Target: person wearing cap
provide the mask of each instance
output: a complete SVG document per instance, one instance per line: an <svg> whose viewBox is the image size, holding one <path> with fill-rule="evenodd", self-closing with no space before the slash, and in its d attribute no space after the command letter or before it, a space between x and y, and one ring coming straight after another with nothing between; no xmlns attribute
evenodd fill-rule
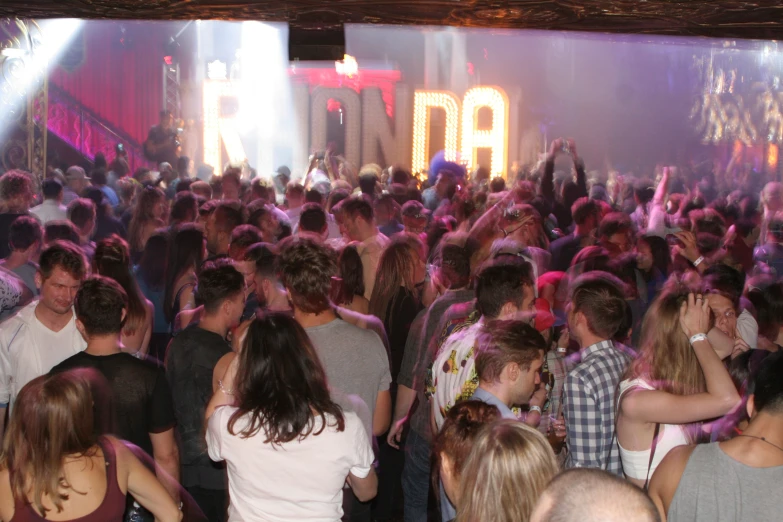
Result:
<svg viewBox="0 0 783 522"><path fill-rule="evenodd" d="M67 207L70 203L79 197L84 189L88 186L90 181L84 169L79 166L72 166L67 169L65 176L67 181L65 188L64 186L62 204Z"/></svg>
<svg viewBox="0 0 783 522"><path fill-rule="evenodd" d="M423 204L414 200L406 202L402 207L402 217L404 228L404 232L418 235L423 233L427 225L430 212Z"/></svg>

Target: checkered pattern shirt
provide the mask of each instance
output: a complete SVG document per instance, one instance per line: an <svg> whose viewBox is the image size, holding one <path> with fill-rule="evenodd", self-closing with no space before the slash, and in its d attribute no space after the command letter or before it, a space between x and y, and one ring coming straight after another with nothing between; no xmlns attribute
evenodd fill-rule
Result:
<svg viewBox="0 0 783 522"><path fill-rule="evenodd" d="M568 455L565 468L583 467L604 469L622 477L622 466L615 431L615 398L618 385L631 359L629 355L617 349L611 341L605 340L590 346L582 352L582 361L567 376L564 388L564 413L567 429L567 441Z"/></svg>

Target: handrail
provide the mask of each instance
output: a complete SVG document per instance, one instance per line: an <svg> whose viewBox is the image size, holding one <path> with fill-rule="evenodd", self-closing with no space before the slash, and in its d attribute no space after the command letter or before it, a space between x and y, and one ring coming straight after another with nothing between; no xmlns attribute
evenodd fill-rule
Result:
<svg viewBox="0 0 783 522"><path fill-rule="evenodd" d="M109 161L114 157L116 144L122 143L128 154L128 160L131 171L139 167L152 165L144 155L142 146L125 133L111 128L109 124L69 94L62 89L50 83L49 91L48 129L76 150L91 162L98 152L102 152Z"/></svg>

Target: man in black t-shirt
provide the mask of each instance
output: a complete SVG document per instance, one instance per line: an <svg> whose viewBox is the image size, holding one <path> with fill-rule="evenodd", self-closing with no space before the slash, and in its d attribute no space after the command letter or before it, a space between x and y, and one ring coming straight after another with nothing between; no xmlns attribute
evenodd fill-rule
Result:
<svg viewBox="0 0 783 522"><path fill-rule="evenodd" d="M114 280L100 276L93 276L84 282L78 292L75 300L76 326L87 342L86 350L76 354L54 367L52 373L78 368L94 368L106 377L112 392L112 402L115 415L113 421L114 431L117 436L140 447L153 457L157 465L172 477L176 484L179 480L179 453L174 434L175 419L170 389L163 369L150 362L140 360L129 354L122 352L120 337L127 311L127 294ZM179 491L169 491L176 499ZM164 486L170 482L163 480Z"/></svg>
<svg viewBox="0 0 783 522"><path fill-rule="evenodd" d="M183 330L174 338L169 346L166 362L166 373L171 386L179 436L182 446L181 456L182 466L181 482L211 522L225 522L228 502L226 473L223 466L213 462L208 455L204 433L205 409L213 393L213 373L218 361L232 349L226 338L229 330L238 325L245 303L245 284L243 275L234 267L229 258L206 262L198 277L198 284L195 296L196 302L203 305L203 311L198 323L192 324Z"/></svg>

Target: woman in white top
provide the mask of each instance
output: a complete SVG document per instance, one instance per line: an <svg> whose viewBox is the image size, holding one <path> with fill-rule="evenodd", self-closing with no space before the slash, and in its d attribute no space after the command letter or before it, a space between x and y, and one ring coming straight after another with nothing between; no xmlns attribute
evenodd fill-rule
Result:
<svg viewBox="0 0 783 522"><path fill-rule="evenodd" d="M643 488L665 455L676 446L692 443L697 430L687 429L688 425L723 416L739 403L740 398L727 371L705 336L711 325L710 309L706 299L700 294L686 293L669 287L654 302L644 320L639 357L629 367L618 394L617 435L624 472L627 478ZM658 432L654 452L652 450L656 427Z"/></svg>
<svg viewBox="0 0 783 522"><path fill-rule="evenodd" d="M227 462L230 495L229 522L281 521L311 521L336 522L341 519L343 490L347 481L360 501L368 501L376 495L377 477L372 467L374 458L369 436L355 413L344 411L331 399L324 370L306 333L292 316L282 313L267 313L243 324L234 336L241 348L239 355L227 354L216 366L217 387L206 411L208 452L213 460Z"/></svg>

